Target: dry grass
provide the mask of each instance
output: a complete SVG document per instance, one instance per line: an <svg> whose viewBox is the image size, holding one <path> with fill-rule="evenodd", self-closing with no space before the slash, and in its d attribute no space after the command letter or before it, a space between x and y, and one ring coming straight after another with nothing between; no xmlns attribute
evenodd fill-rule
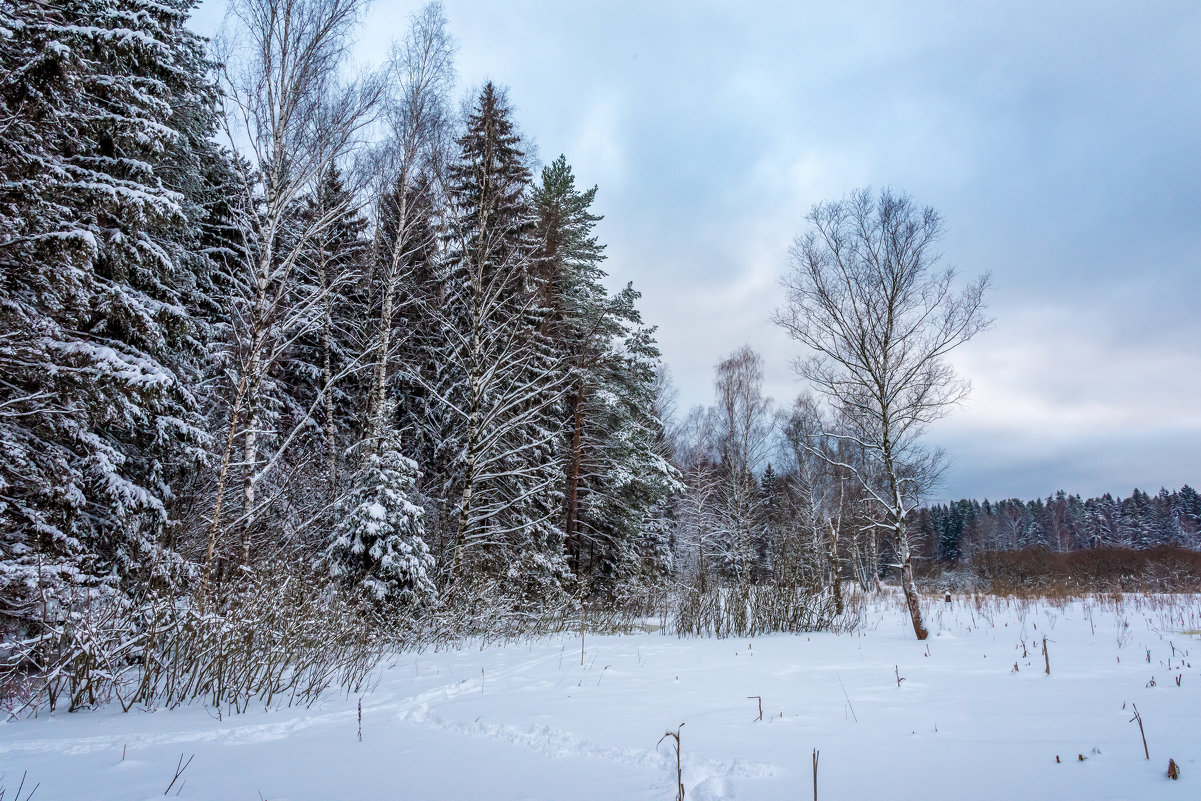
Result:
<svg viewBox="0 0 1201 801"><path fill-rule="evenodd" d="M1069 598L1096 593L1201 593L1201 552L1169 545L1144 550L1104 547L1072 552L1054 552L1042 547L979 554L966 563L949 568L943 565L932 564L920 579L924 592L939 595L946 589L969 589L995 595L1036 598Z"/></svg>

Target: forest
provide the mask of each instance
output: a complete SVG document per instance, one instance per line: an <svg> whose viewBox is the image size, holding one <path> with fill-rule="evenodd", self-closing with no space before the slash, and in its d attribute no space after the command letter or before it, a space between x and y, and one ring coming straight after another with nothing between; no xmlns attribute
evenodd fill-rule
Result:
<svg viewBox="0 0 1201 801"><path fill-rule="evenodd" d="M929 503L946 460L923 436L968 393L944 356L986 328L987 274L965 284L935 256L940 216L903 193L862 191L816 205L794 247L777 320L809 358L797 366L810 388L781 408L764 395L763 358L747 345L716 364L712 405L682 411L635 286L609 287L594 205L599 187L579 184L567 154L542 163L534 159L504 88L489 82L457 98L454 37L437 2L416 12L379 69L355 71L349 57L361 0L234 0L224 32L210 43L188 29L192 0L30 0L0 5L0 689L9 707L181 704L200 697L243 710L252 697L309 702L329 686L358 687L384 650L479 636L501 637L662 613L683 633L811 631L855 624L845 593L901 584L918 638L925 639L916 585L934 564L969 564L978 554L1040 546L1052 551L1201 545L1201 498L1193 488L1088 499L1060 492L1045 499ZM845 252L884 254L888 276L865 260L843 259Z"/></svg>

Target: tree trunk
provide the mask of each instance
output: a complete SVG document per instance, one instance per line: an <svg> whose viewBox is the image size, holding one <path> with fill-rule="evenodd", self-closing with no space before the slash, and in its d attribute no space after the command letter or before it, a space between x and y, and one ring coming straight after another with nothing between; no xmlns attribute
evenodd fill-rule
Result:
<svg viewBox="0 0 1201 801"><path fill-rule="evenodd" d="M458 528L451 570L452 586L461 570L466 543L467 529L469 524L471 505L475 479L474 474L476 455L475 451L478 427L477 415L472 413L469 424L468 440L465 458L464 475L464 486L462 494L458 518Z"/></svg>
<svg viewBox="0 0 1201 801"><path fill-rule="evenodd" d="M899 485L897 469L893 457L889 418L885 415L883 421L883 459L893 505L889 511L890 521L901 566L901 578L902 588L911 618L916 637L919 641L928 638L928 632L923 623L919 601L913 576L911 551L905 525L906 511ZM878 569L875 575L878 583Z"/></svg>
<svg viewBox="0 0 1201 801"><path fill-rule="evenodd" d="M569 466L565 529L565 539L569 558L574 560L574 572L579 576L581 565L580 547L576 539L578 508L578 492L581 461L584 389L584 380L580 378L574 400L573 426L571 450L571 461Z"/></svg>
<svg viewBox="0 0 1201 801"><path fill-rule="evenodd" d="M467 440L464 453L464 481L458 518L458 529L451 567L450 586L454 586L460 576L467 539L467 531L470 520L470 513L475 481L475 472L480 436L480 399L479 379L481 355L481 339L479 331L479 293L475 292L474 311L468 378L469 403Z"/></svg>
<svg viewBox="0 0 1201 801"><path fill-rule="evenodd" d="M394 292L392 286L394 279L390 274L382 301L379 337L376 356L370 407L372 418L368 427L369 434L375 442L375 447L379 447L380 440L382 436L387 396L386 391L386 381L389 351L391 346L391 334Z"/></svg>
<svg viewBox="0 0 1201 801"><path fill-rule="evenodd" d="M258 450L257 427L259 423L257 389L259 384L257 373L261 361L255 353L248 368L247 408L243 450L243 514L241 539L242 563L244 567L250 566L251 532L254 520L253 513L256 495Z"/></svg>
<svg viewBox="0 0 1201 801"><path fill-rule="evenodd" d="M391 334L396 294L399 282L399 274L403 261L407 223L407 181L408 169L407 160L399 178L400 193L395 236L389 260L389 271L386 277L381 309L379 337L375 362L374 381L370 406L371 418L368 430L378 449L383 435L387 402L387 386L386 381L391 345Z"/></svg>
<svg viewBox="0 0 1201 801"><path fill-rule="evenodd" d="M228 435L223 451L221 465L219 471L214 508L210 524L204 571L200 594L202 598L206 595L211 579L217 538L220 528L225 488L230 467L241 407L245 392L247 376L243 375L237 388L230 418Z"/></svg>
<svg viewBox="0 0 1201 801"><path fill-rule="evenodd" d="M831 583L835 604L836 614L842 615L844 609L844 600L842 595L837 551L838 533L834 521L830 519L829 526L828 559L831 571Z"/></svg>
<svg viewBox="0 0 1201 801"><path fill-rule="evenodd" d="M251 333L251 344L245 377L246 423L243 444L243 510L241 546L243 567L249 567L256 487L259 477L256 467L258 459L259 394L267 367L264 363L263 355L270 329L268 291L268 284L273 256L274 230L272 226L265 235L267 244L259 261L254 311Z"/></svg>
<svg viewBox="0 0 1201 801"><path fill-rule="evenodd" d="M868 564L870 579L868 589L878 594L882 591L880 576L879 539L879 535L877 530L873 527L868 542Z"/></svg>
<svg viewBox="0 0 1201 801"><path fill-rule="evenodd" d="M901 580L902 588L916 637L919 641L928 638L928 631L923 623L919 600L913 575L912 558L906 534L901 523L895 531L901 564Z"/></svg>
<svg viewBox="0 0 1201 801"><path fill-rule="evenodd" d="M323 311L321 339L322 355L322 380L323 384L327 456L327 477L329 484L329 501L331 505L337 497L338 479L338 462L336 425L334 410L332 386L333 380L331 358L331 308L332 300L326 300ZM328 290L327 277L324 252L319 260L319 281L323 289Z"/></svg>

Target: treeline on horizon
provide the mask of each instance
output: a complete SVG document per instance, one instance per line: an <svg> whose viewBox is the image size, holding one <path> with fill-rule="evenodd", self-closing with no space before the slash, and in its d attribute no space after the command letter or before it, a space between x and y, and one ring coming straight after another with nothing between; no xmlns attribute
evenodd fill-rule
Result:
<svg viewBox="0 0 1201 801"><path fill-rule="evenodd" d="M1016 498L997 501L964 499L950 503L925 506L915 513L914 534L920 538L925 555L943 562L965 561L980 553L1043 547L1055 552L1069 552L1100 547L1147 549L1162 545L1195 548L1201 547L1201 494L1187 484L1172 492L1163 487L1155 496L1135 488L1129 497L1115 499L1110 493L1086 499L1060 491L1044 499L1025 501Z"/></svg>

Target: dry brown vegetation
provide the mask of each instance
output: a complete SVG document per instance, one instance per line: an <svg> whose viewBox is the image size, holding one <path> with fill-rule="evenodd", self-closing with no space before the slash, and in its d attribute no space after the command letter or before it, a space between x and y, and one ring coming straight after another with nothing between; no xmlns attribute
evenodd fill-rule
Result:
<svg viewBox="0 0 1201 801"><path fill-rule="evenodd" d="M1201 592L1201 552L1179 547L1165 545L1143 550L1114 547L1102 547L1071 552L1054 552L1042 547L979 554L967 563L954 569L947 569L934 566L923 575L922 583L927 591L940 591L945 588L970 589L997 595L1070 595L1080 595L1099 592Z"/></svg>

